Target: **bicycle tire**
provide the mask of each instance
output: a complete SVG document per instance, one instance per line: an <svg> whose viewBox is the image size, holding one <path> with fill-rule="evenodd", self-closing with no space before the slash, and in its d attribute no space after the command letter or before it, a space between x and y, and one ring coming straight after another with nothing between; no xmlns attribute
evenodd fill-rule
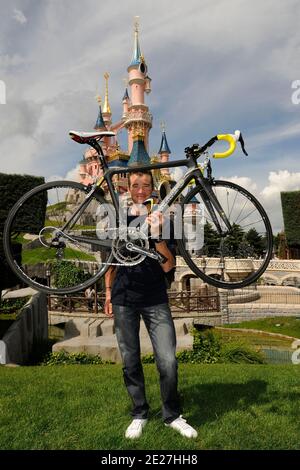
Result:
<svg viewBox="0 0 300 470"><path fill-rule="evenodd" d="M37 290L50 294L71 294L85 289L96 282L105 274L113 257L110 249L95 250L95 244L89 243L94 251L90 254L87 248L82 253L74 246L86 247L87 244L80 244L71 239L65 238L65 243L60 242L60 248L56 249L49 245L47 251L47 239L51 230L58 230L65 222L64 218L71 213L72 206L76 206L81 199L86 197L90 189L82 184L71 181L54 181L39 186L29 191L18 200L9 213L3 232L3 241L5 256L10 267L20 280ZM93 235L96 242L97 228L96 221L86 228L80 222L88 217L93 220L93 210L97 210L96 214L101 213L103 208L108 212L108 217L111 221L113 214L111 206L99 193L95 192L86 207L80 213L73 232L83 232L89 236ZM22 245L22 256L27 259L27 266L23 259L17 259L13 247L15 239ZM33 200L39 216L32 215L30 211ZM73 284L68 287L68 271L73 279ZM59 249L61 254L57 260L55 256ZM57 202L50 199L57 194ZM47 196L47 204L44 208L46 198ZM62 259L62 252L66 259ZM14 234L19 234L17 239ZM62 270L58 275L57 270ZM101 258L105 256L105 262ZM60 278L64 275L64 281Z"/></svg>
<svg viewBox="0 0 300 470"><path fill-rule="evenodd" d="M219 236L219 240L217 243L217 229L204 202L205 198L204 190L198 185L187 194L182 202L183 225L186 210L193 204L202 204L202 209L196 208L200 211L201 223L197 222L198 232L201 226L203 238L200 242L198 237L198 251L194 252L188 244L187 238L183 235L178 241L178 247L180 253L191 270L206 283L210 284L218 288L229 289L236 289L245 287L256 281L266 270L272 256L273 238L270 221L264 209L258 200L248 191L235 183L219 180L212 180L211 186L232 225L232 232L228 231L227 238ZM248 225L245 220L247 216L243 211L247 206L250 207ZM253 229L251 237L257 241L250 243L251 239L249 233L253 228L258 233L258 237ZM233 238L233 229L239 237L237 243ZM257 227L262 228L259 232L254 225L258 214ZM238 216L232 205L237 203ZM212 247L208 246L210 235ZM222 219L218 216L219 222L222 226ZM246 233L242 226L246 229L247 225L249 229ZM243 226L238 224L239 220L243 222ZM243 200L244 207L239 201ZM227 198L227 205L224 198Z"/></svg>

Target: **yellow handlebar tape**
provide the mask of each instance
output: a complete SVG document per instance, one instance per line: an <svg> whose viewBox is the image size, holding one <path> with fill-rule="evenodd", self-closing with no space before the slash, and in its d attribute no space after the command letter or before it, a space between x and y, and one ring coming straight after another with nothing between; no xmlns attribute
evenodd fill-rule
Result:
<svg viewBox="0 0 300 470"><path fill-rule="evenodd" d="M234 151L236 147L236 142L235 137L229 134L220 134L222 135L217 135L217 139L220 140L224 140L228 142L230 146L228 150L222 153L215 153L213 154L213 158L225 158L231 155Z"/></svg>

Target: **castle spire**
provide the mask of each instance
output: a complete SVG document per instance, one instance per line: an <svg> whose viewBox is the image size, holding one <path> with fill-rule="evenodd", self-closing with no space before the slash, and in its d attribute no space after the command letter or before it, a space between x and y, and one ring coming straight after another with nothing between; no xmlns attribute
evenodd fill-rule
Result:
<svg viewBox="0 0 300 470"><path fill-rule="evenodd" d="M130 88L130 102L127 98L123 102L124 105L128 103L128 112L123 112L124 124L128 131L128 152L131 153L135 139L134 136L138 130L139 126L141 126L143 131L143 139L145 148L148 152L149 144L149 131L152 126L152 116L149 112L149 108L145 103L145 93L150 92L150 80L147 74L147 66L144 57L142 56L139 44L138 34L139 30L138 17L135 17L134 30L135 37L133 58L131 63L127 69L128 73L128 84ZM136 144L135 147L140 146Z"/></svg>
<svg viewBox="0 0 300 470"><path fill-rule="evenodd" d="M101 106L101 100L100 96L97 96L97 100L99 104L99 110L97 119L95 124L94 129L99 130L107 130L106 126L105 125L102 113Z"/></svg>
<svg viewBox="0 0 300 470"><path fill-rule="evenodd" d="M125 100L129 100L128 90L126 87L125 92L123 98L123 102Z"/></svg>
<svg viewBox="0 0 300 470"><path fill-rule="evenodd" d="M109 104L108 95L108 83L109 75L107 72L104 74L105 82L106 80L105 95L105 99L103 107L103 113L107 114L111 114L111 109Z"/></svg>
<svg viewBox="0 0 300 470"><path fill-rule="evenodd" d="M162 163L168 163L169 159L169 156L171 152L167 141L165 129L165 124L163 121L161 124L162 134L162 136L160 148L158 153L160 154ZM168 168L165 168L161 169L161 174L169 179L170 175L169 170Z"/></svg>
<svg viewBox="0 0 300 470"><path fill-rule="evenodd" d="M162 136L160 148L158 152L159 154L163 154L165 153L170 154L171 152L170 148L169 148L166 136L165 130L165 126L166 125L162 124Z"/></svg>
<svg viewBox="0 0 300 470"><path fill-rule="evenodd" d="M141 62L141 58L142 56L140 47L139 42L138 34L139 30L139 17L137 16L135 16L134 29L134 49L132 59L130 65L130 66L135 65L139 65Z"/></svg>

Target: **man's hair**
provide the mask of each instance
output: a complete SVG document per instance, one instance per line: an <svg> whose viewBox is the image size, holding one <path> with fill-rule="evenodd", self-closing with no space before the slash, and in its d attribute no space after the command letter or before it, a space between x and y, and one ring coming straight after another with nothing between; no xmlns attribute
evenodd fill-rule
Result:
<svg viewBox="0 0 300 470"><path fill-rule="evenodd" d="M151 180L152 189L154 189L154 183L153 176L150 170L140 170L136 169L138 170L130 172L128 174L128 183L129 189L131 184L130 179L132 175L138 175L140 176L145 175L149 175Z"/></svg>

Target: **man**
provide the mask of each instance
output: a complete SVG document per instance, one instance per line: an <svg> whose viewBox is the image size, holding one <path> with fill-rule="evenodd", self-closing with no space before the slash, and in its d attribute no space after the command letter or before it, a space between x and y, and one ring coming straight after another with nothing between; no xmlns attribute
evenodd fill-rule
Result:
<svg viewBox="0 0 300 470"><path fill-rule="evenodd" d="M105 312L108 316L114 316L116 335L123 363L123 372L125 385L133 403L132 415L133 419L126 431L125 436L131 439L140 437L147 422L149 406L146 399L144 377L140 354L140 342L139 338L140 316L142 316L150 337L160 378L160 386L162 402L162 414L165 424L173 428L188 438L197 437L197 431L187 424L180 414L180 402L177 387L177 381L176 338L174 325L169 306L165 278L165 274L175 267L175 259L169 245L169 241L160 239L163 220L162 214L155 212L147 217L151 230L150 247L156 248L165 258L163 265L148 257L140 264L130 267L120 266L116 269L111 265L105 276L106 293ZM136 209L151 196L153 189L153 181L151 172L141 172L137 171L129 174L129 190L133 203L133 214L129 215L127 223L134 219L137 214Z"/></svg>
<svg viewBox="0 0 300 470"><path fill-rule="evenodd" d="M85 296L87 299L88 307L88 311L91 312L92 312L93 308L93 304L95 299L95 292L94 288L88 287L85 291Z"/></svg>

